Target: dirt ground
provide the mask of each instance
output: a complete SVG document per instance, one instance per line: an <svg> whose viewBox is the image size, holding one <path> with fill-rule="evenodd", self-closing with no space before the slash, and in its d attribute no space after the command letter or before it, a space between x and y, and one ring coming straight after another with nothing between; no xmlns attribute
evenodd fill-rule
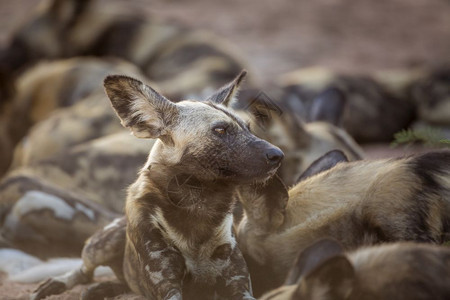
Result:
<svg viewBox="0 0 450 300"><path fill-rule="evenodd" d="M450 44L450 1L446 0L287 0L252 0L242 1L234 0L222 1L200 0L183 1L177 0L99 0L104 6L112 3L126 3L127 7L146 13L151 13L186 23L195 28L207 28L229 39L241 50L250 67L250 71L257 75L262 82L268 82L275 76L297 68L319 65L342 71L363 73L386 68L402 68L414 66L434 66L449 62ZM0 0L0 44L7 40L9 32L23 21L40 0ZM0 274L0 299L27 299L30 292L37 285L12 283L7 281L5 275ZM423 150L422 148L392 149L383 145L366 146L370 157L386 157ZM63 296L48 298L68 300L77 299L84 287L78 287Z"/></svg>
<svg viewBox="0 0 450 300"><path fill-rule="evenodd" d="M32 291L36 288L37 284L27 284L12 282L8 281L5 274L0 272L0 300L28 300ZM78 300L85 289L87 289L89 285L80 285L60 295L51 296L46 298L46 300ZM143 297L136 295L131 294L127 294L108 299L111 300L146 300ZM101 277L96 280L99 282L110 280L114 280L114 277Z"/></svg>

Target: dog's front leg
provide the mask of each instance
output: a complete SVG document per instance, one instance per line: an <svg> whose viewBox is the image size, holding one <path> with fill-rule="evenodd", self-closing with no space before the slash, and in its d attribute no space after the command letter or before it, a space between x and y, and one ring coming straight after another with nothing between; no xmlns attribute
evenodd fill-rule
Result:
<svg viewBox="0 0 450 300"><path fill-rule="evenodd" d="M236 245L230 255L227 265L223 271L223 276L219 282L218 294L226 299L240 300L244 299L248 300L255 299L252 294L251 283L246 263L240 250Z"/></svg>
<svg viewBox="0 0 450 300"><path fill-rule="evenodd" d="M135 235L136 232L142 232L142 227L138 231L134 230L128 231L129 240L127 242L127 246L125 256L125 269L127 281L134 292L141 294L151 299L166 299L175 300L182 299L182 282L185 275L185 262L183 257L179 250L175 247L167 244L163 238L159 229L154 228L144 234L139 234Z"/></svg>

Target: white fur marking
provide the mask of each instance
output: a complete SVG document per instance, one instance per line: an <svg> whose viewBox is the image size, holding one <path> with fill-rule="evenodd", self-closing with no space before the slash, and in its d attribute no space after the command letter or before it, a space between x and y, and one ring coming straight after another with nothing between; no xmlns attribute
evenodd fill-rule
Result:
<svg viewBox="0 0 450 300"><path fill-rule="evenodd" d="M119 223L121 219L121 217L114 219L111 223L107 224L103 229L106 230L120 226L119 225Z"/></svg>
<svg viewBox="0 0 450 300"><path fill-rule="evenodd" d="M161 271L155 272L151 272L149 266L147 265L146 264L145 269L149 275L150 278L154 284L158 284L159 283L164 279Z"/></svg>
<svg viewBox="0 0 450 300"><path fill-rule="evenodd" d="M245 291L243 295L244 298L242 299L255 299L251 294L249 291Z"/></svg>
<svg viewBox="0 0 450 300"><path fill-rule="evenodd" d="M178 294L176 294L172 296L167 300L177 300L181 299L180 295Z"/></svg>
<svg viewBox="0 0 450 300"><path fill-rule="evenodd" d="M0 271L7 273L10 281L26 283L36 283L51 277L59 276L63 280L69 280L68 273L73 270L78 270L82 264L82 260L78 258L56 258L44 261L18 250L12 249L0 249ZM95 276L108 276L112 275L112 270L108 267L98 267L95 272Z"/></svg>
<svg viewBox="0 0 450 300"><path fill-rule="evenodd" d="M33 267L42 263L40 259L25 253L19 250L13 249L0 249L0 271L7 273L11 276L19 273L29 268Z"/></svg>
<svg viewBox="0 0 450 300"><path fill-rule="evenodd" d="M76 203L75 206L75 208L79 211L83 212L89 219L94 220L95 218L95 214L93 210L88 208L85 206L79 203Z"/></svg>
<svg viewBox="0 0 450 300"><path fill-rule="evenodd" d="M226 280L226 285L229 285L232 281L236 281L247 277L243 275L238 275L236 276L231 277L229 280Z"/></svg>
<svg viewBox="0 0 450 300"><path fill-rule="evenodd" d="M52 210L54 214L57 218L71 220L75 212L74 208L69 205L62 199L58 197L44 192L38 191L27 191L24 195L16 204L13 209L13 213L15 217L19 218L24 215L34 210L47 209Z"/></svg>
<svg viewBox="0 0 450 300"><path fill-rule="evenodd" d="M161 255L163 251L164 250L157 250L159 251L155 251L149 252L149 257L152 259L160 259Z"/></svg>
<svg viewBox="0 0 450 300"><path fill-rule="evenodd" d="M225 217L224 221L221 226L217 229L216 233L222 237L225 242L229 242L231 246L231 249L234 249L236 245L236 241L232 234L233 218L233 214L229 214Z"/></svg>

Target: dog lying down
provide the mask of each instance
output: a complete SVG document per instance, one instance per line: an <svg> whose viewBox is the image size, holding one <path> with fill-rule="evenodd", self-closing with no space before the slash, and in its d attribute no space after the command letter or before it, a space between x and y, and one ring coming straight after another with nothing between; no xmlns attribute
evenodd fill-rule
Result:
<svg viewBox="0 0 450 300"><path fill-rule="evenodd" d="M422 299L450 299L450 287L448 283L450 279L450 249L440 246L407 242L387 244L363 248L350 252L344 252L342 246L334 240L328 239L323 239L305 249L298 257L286 280L285 285L264 295L260 300L295 300L300 299L309 300L320 299L324 300L329 299L337 300L346 299L350 300L401 299L417 300Z"/></svg>

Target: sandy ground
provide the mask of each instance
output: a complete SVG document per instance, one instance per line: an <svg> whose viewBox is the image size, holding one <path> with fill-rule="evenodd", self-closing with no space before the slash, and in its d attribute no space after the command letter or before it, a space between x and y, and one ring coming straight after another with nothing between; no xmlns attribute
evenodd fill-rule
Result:
<svg viewBox="0 0 450 300"><path fill-rule="evenodd" d="M0 300L28 300L31 294L37 285L35 284L29 284L17 283L8 281L5 274L0 272ZM46 298L46 300L75 300L79 299L84 290L88 288L89 285L80 285L60 295L56 295L52 296ZM111 300L146 300L143 297L136 295L130 293L112 298L108 298ZM96 279L96 282L108 281L109 280L114 280L114 277L100 277Z"/></svg>
<svg viewBox="0 0 450 300"><path fill-rule="evenodd" d="M242 51L250 66L250 70L264 82L270 81L273 77L300 67L319 65L342 71L363 73L385 68L398 68L439 65L449 61L450 45L450 1L446 0L299 0L257 0L239 1L235 0L223 1L197 0L188 1L170 0L147 1L143 0L100 0L105 5L115 2L125 3L130 8L146 13L155 13L166 18L179 20L197 28L208 28L229 39ZM4 43L8 37L8 33L22 21L38 3L38 0L0 0L0 43ZM0 274L0 299L26 299L36 285L12 283L7 281L4 274ZM423 150L423 148L393 149L383 145L371 145L365 147L370 158L389 157ZM83 287L78 287L63 295L50 298L67 300L78 299ZM120 299L130 299L135 297L120 297Z"/></svg>

